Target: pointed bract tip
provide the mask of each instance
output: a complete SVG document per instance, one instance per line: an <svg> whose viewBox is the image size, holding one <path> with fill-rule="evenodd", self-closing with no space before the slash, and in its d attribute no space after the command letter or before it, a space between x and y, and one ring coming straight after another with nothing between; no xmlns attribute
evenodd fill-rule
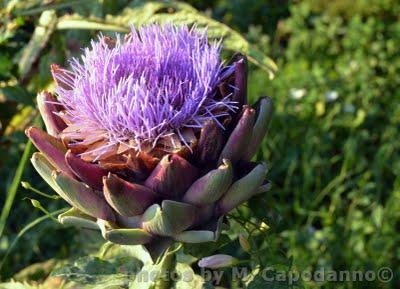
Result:
<svg viewBox="0 0 400 289"><path fill-rule="evenodd" d="M248 145L249 140L252 134L252 129L254 125L255 117L255 110L249 106L245 105L243 109L242 115L238 122L236 126L229 137L222 151L219 160L220 165L223 158L229 159L233 164L240 160L245 150Z"/></svg>
<svg viewBox="0 0 400 289"><path fill-rule="evenodd" d="M217 213L223 215L240 205L249 199L254 195L258 193L258 189L263 183L265 179L267 172L267 167L264 162L260 162L244 176L232 184L231 186L221 199L219 200L217 208Z"/></svg>
<svg viewBox="0 0 400 289"><path fill-rule="evenodd" d="M35 146L48 160L55 168L65 173L71 177L75 179L75 176L70 169L65 160L65 154L67 151L67 149L60 140L50 135L44 131L36 127L30 127L25 132Z"/></svg>
<svg viewBox="0 0 400 289"><path fill-rule="evenodd" d="M260 146L265 135L266 135L273 112L273 100L269 97L261 97L255 105L256 113L254 125L251 130L252 134L249 141L247 146L243 154L242 159L247 161L251 160L256 153Z"/></svg>
<svg viewBox="0 0 400 289"><path fill-rule="evenodd" d="M113 222L115 221L114 213L110 206L108 205L103 196L85 184L75 180L71 178L63 172L53 171L51 175L53 180L64 194L67 196L67 199L71 205L86 214L94 217L99 219L106 220Z"/></svg>
<svg viewBox="0 0 400 289"><path fill-rule="evenodd" d="M25 129L25 135L29 138L31 138L32 129L35 129L33 128L35 127L31 126Z"/></svg>
<svg viewBox="0 0 400 289"><path fill-rule="evenodd" d="M165 155L146 180L144 184L157 193L167 198L177 198L182 196L183 194L190 186L196 178L198 174L198 169L192 165L185 159L176 154Z"/></svg>
<svg viewBox="0 0 400 289"><path fill-rule="evenodd" d="M47 131L51 136L57 137L66 127L65 122L56 114L64 108L59 104L57 104L57 100L54 95L47 91L43 91L37 94L37 105L40 113L44 122Z"/></svg>
<svg viewBox="0 0 400 289"><path fill-rule="evenodd" d="M97 165L83 160L79 157L74 154L69 149L65 155L65 160L67 164L71 170L75 175L75 176L88 185L93 188L100 191L103 189L103 182L102 178L107 175L107 171Z"/></svg>
<svg viewBox="0 0 400 289"><path fill-rule="evenodd" d="M202 258L198 263L198 266L202 268L218 269L219 268L229 267L233 266L238 263L237 259L229 255L223 254L217 254L211 256Z"/></svg>
<svg viewBox="0 0 400 289"><path fill-rule="evenodd" d="M130 217L139 215L143 213L147 207L151 205L155 200L156 195L152 190L142 185L129 182L122 179L116 175L110 173L105 177L103 177L103 188L104 196L108 204L116 211L123 216Z"/></svg>
<svg viewBox="0 0 400 289"><path fill-rule="evenodd" d="M232 182L233 176L233 171L231 163L228 159L223 159L222 164L216 169L212 170L205 175L194 182L187 191L182 199L186 202L198 206L202 206L209 205L217 201L228 189Z"/></svg>

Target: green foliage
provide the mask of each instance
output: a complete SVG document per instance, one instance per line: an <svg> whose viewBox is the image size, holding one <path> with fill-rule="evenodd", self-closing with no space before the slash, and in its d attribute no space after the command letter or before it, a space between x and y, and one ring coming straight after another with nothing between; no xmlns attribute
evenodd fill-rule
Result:
<svg viewBox="0 0 400 289"><path fill-rule="evenodd" d="M399 245L400 241L396 226L399 221L400 178L398 171L400 164L399 144L400 132L399 80L400 60L396 47L400 45L398 14L399 4L392 0L390 9L379 7L365 14L364 8L348 18L332 13L334 4L328 6L332 8L326 13L307 2L291 6L291 17L282 24L280 33L284 39L290 35L288 44L282 52L282 57L279 62L280 70L275 80L265 85L265 77L260 73L254 76L250 96L268 92L276 101L276 109L271 130L259 158L273 159L270 176L274 183L271 196L266 197L266 204L283 218L276 227L279 237L274 239L278 248L286 248L288 255L293 256L293 267L298 270L315 270L319 268L327 268L335 270L377 270L384 266L391 267L399 277L399 269L395 265L400 259ZM352 283L352 288L373 288L392 285L376 282ZM260 217L265 215L256 199L250 206ZM334 288L349 288L349 284L335 284Z"/></svg>
<svg viewBox="0 0 400 289"><path fill-rule="evenodd" d="M5 230L0 242L0 257L4 262L0 273L2 281L10 278L27 265L56 257L62 263L54 273L75 281L81 289L89 283L98 288L128 288L144 263L147 269L155 266L143 252L129 247L113 255L113 248L105 250L100 257L77 258L95 252L102 243L96 234L62 227L53 222L42 222L50 217L34 209L27 198L32 198L32 192L17 186L20 180L29 182L29 188L43 193L36 196L42 209L53 212L63 207L63 202L44 197L53 193L27 165L13 177L25 147L26 139L22 131L35 118L34 95L51 84L50 63L64 64L66 58L77 54L99 31L127 31L129 24L170 21L207 26L212 38L224 37L226 49L247 52L254 65L250 65L249 95L255 100L259 95L271 95L275 102L275 113L270 131L257 158L271 160L269 178L273 184L270 192L253 200L230 215L231 228L225 231L218 242L184 247L173 262L177 271L200 270L195 265L198 259L216 253L229 254L247 262L242 265L253 273L250 277L231 281L228 272L221 285L230 288L290 288L298 286L308 288L397 288L399 284L400 238L398 231L400 216L400 77L400 58L397 51L400 46L400 4L394 0L371 1L361 0L350 1L342 0L329 1L309 0L278 3L258 0L210 1L189 0L200 12L183 2L91 0L30 1L3 1L0 12L0 189L0 203L2 209L8 197L8 207L13 207L9 216L7 210L2 211ZM393 282L306 282L290 284L284 281L266 281L257 270L269 267L274 269L268 273L308 270L377 270L384 266L392 268L395 276ZM171 284L172 288L213 288L197 275L192 283L178 282ZM1 284L0 288L38 288L27 283L31 277L20 278L21 283L12 282ZM275 66L265 54L274 56L279 66L275 79L269 80L265 70L276 71ZM245 250L239 245L238 236L245 236ZM122 263L129 267L129 273L121 274ZM37 282L50 281L46 273ZM75 260L65 266L65 260Z"/></svg>
<svg viewBox="0 0 400 289"><path fill-rule="evenodd" d="M139 269L139 263L137 260L127 257L116 260L104 260L94 257L82 257L74 262L54 271L51 275L64 277L70 281L84 285L92 285L93 283L94 288L111 288L111 286L122 286L127 283L131 279L133 279L132 273L136 273Z"/></svg>
<svg viewBox="0 0 400 289"><path fill-rule="evenodd" d="M149 262L147 257L148 253L144 247L140 246L123 246L113 245L103 258L93 257L82 257L59 268L53 271L51 275L65 278L69 281L74 283L81 288L98 288L126 288L133 289L138 288L165 289L169 288L182 289L194 288L195 289L212 289L213 287L204 280L201 276L196 274L190 266L186 263L178 262L175 258L174 250L166 252L157 263Z"/></svg>
<svg viewBox="0 0 400 289"><path fill-rule="evenodd" d="M120 16L106 15L105 20L97 19L88 19L84 18L79 15L68 15L60 18L57 24L57 29L86 29L107 30L125 32L129 30L129 25L133 25L138 26L149 23L161 23L172 22L178 24L183 24L191 26L195 25L199 28L207 28L208 34L211 39L223 39L224 48L237 52L241 52L247 55L249 60L269 72L271 79L277 69L274 62L269 58L259 51L237 32L227 26L204 15L189 5L184 3L172 1L167 2L157 1L150 2L140 1L135 1L120 12Z"/></svg>
<svg viewBox="0 0 400 289"><path fill-rule="evenodd" d="M11 281L6 283L0 284L0 289L39 289L37 288L39 287L30 285L27 283L23 283L15 282Z"/></svg>

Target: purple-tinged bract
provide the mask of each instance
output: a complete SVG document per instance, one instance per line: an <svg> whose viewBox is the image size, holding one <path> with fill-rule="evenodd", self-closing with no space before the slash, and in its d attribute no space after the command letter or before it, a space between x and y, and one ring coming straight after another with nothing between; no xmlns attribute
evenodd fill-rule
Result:
<svg viewBox="0 0 400 289"><path fill-rule="evenodd" d="M186 145L190 144L193 129L201 128L206 120L212 119L217 120L236 108L236 103L227 96L217 99L217 86L225 75L232 73L233 67L224 68L220 59L220 42L208 43L206 34L183 26L167 25L163 26L149 25L138 29L132 28L127 37L117 36L116 41L104 36L91 43L91 47L85 49L81 59L72 59L70 63L71 71L62 70L54 75L60 84L57 91L59 100L66 108L63 118L77 129L70 129L63 134L69 138L78 142L92 138L97 140L101 136L108 141L98 148L98 154L115 144L124 143L137 150L145 150L153 148L159 141L170 147L179 147L176 141Z"/></svg>

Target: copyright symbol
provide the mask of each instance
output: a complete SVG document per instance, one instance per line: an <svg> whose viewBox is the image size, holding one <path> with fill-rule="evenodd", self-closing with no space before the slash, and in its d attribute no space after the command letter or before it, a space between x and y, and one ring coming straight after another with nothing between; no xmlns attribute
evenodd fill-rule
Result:
<svg viewBox="0 0 400 289"><path fill-rule="evenodd" d="M382 282L386 283L391 281L393 277L393 271L388 267L383 267L378 270L378 280Z"/></svg>

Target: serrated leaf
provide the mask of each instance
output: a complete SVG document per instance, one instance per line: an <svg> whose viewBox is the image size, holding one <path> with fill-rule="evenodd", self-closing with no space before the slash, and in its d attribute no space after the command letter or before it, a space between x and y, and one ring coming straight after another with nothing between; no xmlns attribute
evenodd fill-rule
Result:
<svg viewBox="0 0 400 289"><path fill-rule="evenodd" d="M105 244L109 244L104 256L106 259L113 258L120 256L128 256L132 258L136 259L140 261L144 264L152 264L154 263L148 250L142 245L120 245L112 243L107 243Z"/></svg>
<svg viewBox="0 0 400 289"><path fill-rule="evenodd" d="M154 264L149 263L144 265L141 270L137 275L134 281L129 285L129 289L134 289L138 288L143 289L166 288L170 288L171 280L169 275L174 269L176 264L175 251L168 250L162 257L158 263Z"/></svg>
<svg viewBox="0 0 400 289"><path fill-rule="evenodd" d="M122 257L105 260L95 257L83 257L73 262L53 271L51 275L65 278L69 281L72 281L80 285L90 286L90 288L112 288L112 286L128 286L129 282L133 280L141 265L141 261L128 256Z"/></svg>
<svg viewBox="0 0 400 289"><path fill-rule="evenodd" d="M214 288L211 284L206 282L202 276L195 274L195 273L191 267L187 264L181 263L177 263L175 270L179 277L178 281L176 281L173 288L176 289L210 289Z"/></svg>
<svg viewBox="0 0 400 289"><path fill-rule="evenodd" d="M133 25L137 26L150 23L166 23L183 24L191 26L195 25L200 29L207 28L208 34L210 39L223 39L224 48L229 50L246 54L249 60L269 73L271 79L277 70L277 67L273 60L259 51L240 34L226 25L206 16L188 4L181 2L174 1L162 2L155 1L146 3L134 1L131 5L125 8L118 16L108 15L104 19L85 19L78 15L68 15L60 18L57 25L57 29L82 29L105 30L123 32L129 31L129 26Z"/></svg>

